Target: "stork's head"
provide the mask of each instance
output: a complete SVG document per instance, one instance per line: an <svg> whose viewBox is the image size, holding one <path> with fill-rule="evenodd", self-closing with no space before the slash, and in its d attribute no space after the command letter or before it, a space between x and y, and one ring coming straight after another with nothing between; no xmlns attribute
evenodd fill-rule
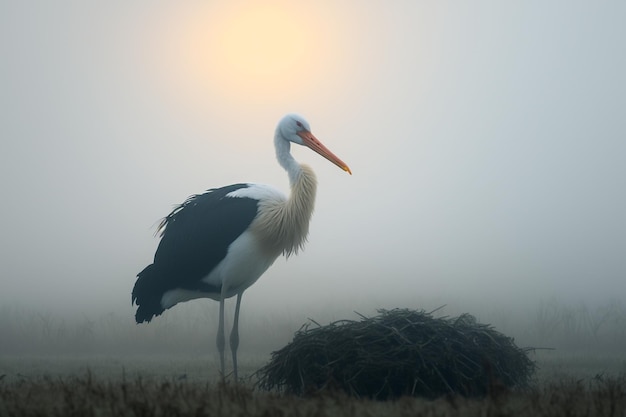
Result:
<svg viewBox="0 0 626 417"><path fill-rule="evenodd" d="M284 116L280 121L278 125L277 130L282 138L290 142L305 146L313 150L345 171L351 174L349 167L320 142L311 132L309 123L301 116L295 113L291 113Z"/></svg>

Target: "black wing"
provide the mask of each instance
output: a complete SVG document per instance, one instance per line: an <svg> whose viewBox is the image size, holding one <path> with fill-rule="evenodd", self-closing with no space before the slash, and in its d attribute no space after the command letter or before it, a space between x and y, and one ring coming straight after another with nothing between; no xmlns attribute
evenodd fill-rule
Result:
<svg viewBox="0 0 626 417"><path fill-rule="evenodd" d="M250 186L246 184L236 184L220 188L209 190L203 194L193 195L164 218L159 228L162 232L161 239L152 264L139 273L132 295L132 301L138 303L137 321L149 320L154 315L160 314L164 309L160 306L160 299L166 291L177 288L210 292L219 292L221 288L213 288L199 280L209 274L226 255L229 245L247 229L257 214L257 200L251 198L227 197L230 192Z"/></svg>
<svg viewBox="0 0 626 417"><path fill-rule="evenodd" d="M203 194L191 196L186 201L171 212L161 223L162 237L154 258L155 267L172 274L177 288L192 288L194 283L205 276L226 256L229 245L248 228L257 213L257 200L249 198L232 198L225 195L241 188L247 188L248 184L236 184L216 189L212 189Z"/></svg>

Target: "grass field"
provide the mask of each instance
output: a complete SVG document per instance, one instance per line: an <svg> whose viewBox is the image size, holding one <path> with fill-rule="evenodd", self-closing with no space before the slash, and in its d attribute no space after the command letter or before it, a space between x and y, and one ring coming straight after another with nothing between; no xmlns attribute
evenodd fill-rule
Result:
<svg viewBox="0 0 626 417"><path fill-rule="evenodd" d="M254 416L412 416L416 415L439 416L626 416L626 364L620 356L604 356L600 357L556 354L552 352L538 352L536 358L540 369L533 389L518 392L502 390L482 399L468 399L457 396L448 396L432 401L417 398L402 398L396 401L382 402L351 398L339 393L328 392L303 398L259 391L253 388L253 378L249 377L241 385L219 384L215 359L206 357L195 358L158 356L146 358L121 357L24 357L2 357L0 364L4 376L0 382L0 416L7 416L198 416L202 415L221 416L249 415ZM263 363L256 358L245 357L242 372L248 376Z"/></svg>
<svg viewBox="0 0 626 417"><path fill-rule="evenodd" d="M271 326L266 322L250 322L242 330L244 347L240 359L240 373L245 377L242 384L220 383L213 337L204 318L196 312L173 314L152 326L134 326L113 315L95 319L81 318L73 322L53 316L4 310L0 321L0 416L198 416L202 415L221 416L251 415L256 416L440 416L626 416L626 344L623 306L619 304L593 310L581 307L547 306L526 320L507 318L500 324L504 333L516 337L519 346L550 347L530 353L538 367L531 389L521 391L496 389L487 398L471 399L450 395L432 401L416 398L403 398L394 401L382 402L347 397L339 393L327 392L304 398L254 389L254 372L268 361L271 351L285 344L299 326L291 319Z"/></svg>
<svg viewBox="0 0 626 417"><path fill-rule="evenodd" d="M303 398L254 390L253 372L264 363L263 357L242 357L242 374L248 376L241 385L220 384L215 357L166 356L158 355L148 357L66 356L3 356L0 360L1 375L0 386L0 416L147 416L151 415L174 416L214 415L219 416L249 415L258 416L332 416L381 415L480 416L499 415L522 416L622 416L626 415L626 359L620 355L569 354L552 351L539 351L533 354L539 368L533 389L523 391L499 391L484 399L467 399L456 396L449 396L432 401L410 398L387 402L350 398L338 393L326 393Z"/></svg>

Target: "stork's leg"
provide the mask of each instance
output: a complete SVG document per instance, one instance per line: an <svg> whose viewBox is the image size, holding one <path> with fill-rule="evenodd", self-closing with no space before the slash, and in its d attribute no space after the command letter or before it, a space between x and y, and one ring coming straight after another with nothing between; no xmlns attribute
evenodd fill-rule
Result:
<svg viewBox="0 0 626 417"><path fill-rule="evenodd" d="M224 318L224 307L225 301L223 297L220 298L219 318L219 322L216 343L220 355L221 375L223 379L225 376L225 360L224 356L225 348Z"/></svg>
<svg viewBox="0 0 626 417"><path fill-rule="evenodd" d="M233 327L231 332L230 339L230 344L233 362L234 374L235 381L238 381L238 372L237 355L237 351L239 344L239 339L238 326L240 306L243 291L237 295L237 297Z"/></svg>

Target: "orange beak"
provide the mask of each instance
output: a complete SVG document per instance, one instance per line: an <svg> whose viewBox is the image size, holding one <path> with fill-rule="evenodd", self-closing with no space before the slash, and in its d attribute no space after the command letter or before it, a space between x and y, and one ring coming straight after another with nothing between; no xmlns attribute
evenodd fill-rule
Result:
<svg viewBox="0 0 626 417"><path fill-rule="evenodd" d="M347 172L351 175L351 172L348 166L339 158L335 155L318 140L311 132L306 131L302 131L297 133L302 139L305 145L325 158L336 165L343 170Z"/></svg>

